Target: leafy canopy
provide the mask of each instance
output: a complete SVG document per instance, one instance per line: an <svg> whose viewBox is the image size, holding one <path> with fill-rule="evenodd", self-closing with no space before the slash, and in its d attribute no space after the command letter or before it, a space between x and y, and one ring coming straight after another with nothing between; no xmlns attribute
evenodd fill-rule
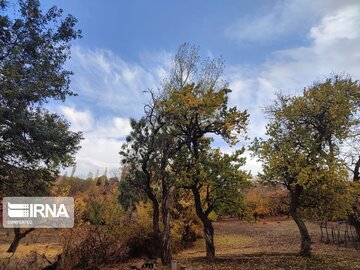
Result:
<svg viewBox="0 0 360 270"><path fill-rule="evenodd" d="M348 137L353 126L359 124L355 116L358 109L360 88L359 83L348 78L334 76L321 83L316 83L304 91L303 96L292 97L279 95L274 104L266 109L270 122L267 126L268 140L256 139L251 147L263 163L264 172L262 178L273 183L281 183L292 193L296 188L301 190L300 206L304 208L317 208L319 212L325 213L334 210L338 211L340 215L344 216L349 203L348 182L348 172L339 158L341 142Z"/></svg>
<svg viewBox="0 0 360 270"><path fill-rule="evenodd" d="M28 0L9 5L7 1L1 1L0 13L0 180L7 194L16 194L21 188L26 190L24 183L28 187L37 179L50 180L61 165L67 165L71 164L81 138L81 134L69 131L69 124L60 116L50 112L43 107L44 103L54 99L64 101L67 96L75 94L69 89L71 71L66 70L63 66L70 55L71 41L79 37L81 32L74 28L77 21L71 14L63 18L61 9L53 7L46 12L41 11L40 2L36 0ZM19 181L11 187L10 182L18 176ZM28 181L23 181L21 176L25 179L29 177Z"/></svg>

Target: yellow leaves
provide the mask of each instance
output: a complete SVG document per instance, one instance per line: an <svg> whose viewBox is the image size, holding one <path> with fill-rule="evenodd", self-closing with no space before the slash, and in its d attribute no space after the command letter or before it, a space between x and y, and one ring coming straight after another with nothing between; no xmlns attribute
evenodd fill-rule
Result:
<svg viewBox="0 0 360 270"><path fill-rule="evenodd" d="M195 109L203 105L203 100L200 99L195 96L194 93L190 92L186 92L184 96L184 101L189 108L191 108Z"/></svg>
<svg viewBox="0 0 360 270"><path fill-rule="evenodd" d="M137 217L136 221L137 225L142 227L146 230L151 231L152 221L152 206L150 202L141 202L136 205L135 216Z"/></svg>
<svg viewBox="0 0 360 270"><path fill-rule="evenodd" d="M220 107L226 100L225 96L227 92L221 91L214 91L211 89L204 89L197 85L192 84L188 84L182 88L173 90L171 91L168 99L164 101L165 109L168 112L177 113L182 112L186 112L189 114L196 113L200 115L205 115L210 114L214 112L220 108Z"/></svg>
<svg viewBox="0 0 360 270"><path fill-rule="evenodd" d="M74 201L75 223L78 224L82 222L82 218L85 211L87 207L87 205L83 198L79 197L75 197Z"/></svg>
<svg viewBox="0 0 360 270"><path fill-rule="evenodd" d="M50 192L52 196L68 196L70 193L71 186L69 185L55 185L51 188Z"/></svg>

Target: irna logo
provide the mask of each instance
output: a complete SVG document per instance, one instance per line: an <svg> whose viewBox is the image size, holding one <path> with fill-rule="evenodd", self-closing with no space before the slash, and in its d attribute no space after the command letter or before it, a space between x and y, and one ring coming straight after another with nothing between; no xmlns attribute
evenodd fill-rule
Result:
<svg viewBox="0 0 360 270"><path fill-rule="evenodd" d="M46 217L64 217L69 218L69 215L64 204L60 204L59 206L56 204L15 204L8 202L8 216L12 218L23 218L28 217L32 218L41 217L45 218Z"/></svg>
<svg viewBox="0 0 360 270"><path fill-rule="evenodd" d="M20 228L24 227L29 228L72 228L74 224L74 201L72 197L5 197L3 200L3 224L4 228L13 228L15 227Z"/></svg>

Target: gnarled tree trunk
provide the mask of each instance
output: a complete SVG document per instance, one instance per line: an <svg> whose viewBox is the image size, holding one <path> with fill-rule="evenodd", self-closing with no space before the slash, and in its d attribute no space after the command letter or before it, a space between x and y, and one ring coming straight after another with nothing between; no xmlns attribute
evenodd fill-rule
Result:
<svg viewBox="0 0 360 270"><path fill-rule="evenodd" d="M214 259L215 257L214 233L214 229L211 221L205 213L202 208L201 200L199 190L195 187L197 186L192 186L192 190L194 197L196 212L201 221L203 225L205 243L206 247L206 257L209 259Z"/></svg>
<svg viewBox="0 0 360 270"><path fill-rule="evenodd" d="M159 225L160 215L159 204L157 200L156 199L154 200L150 200L152 201L153 211L152 227L153 227L154 238L157 242L160 238L160 234L161 234Z"/></svg>
<svg viewBox="0 0 360 270"><path fill-rule="evenodd" d="M147 164L148 160L147 159L143 162L142 167L142 169L145 174L146 178L146 186L145 190L148 197L151 200L153 209L153 218L152 223L153 221L153 227L154 239L157 245L160 239L160 233L159 220L160 216L159 203L153 190L150 185L151 181L151 176L147 168Z"/></svg>
<svg viewBox="0 0 360 270"><path fill-rule="evenodd" d="M212 224L210 220L208 219L209 222L205 222L209 224L204 225L206 224L203 221L204 229L204 235L206 247L206 256L208 259L212 259L215 258L215 254L214 235L214 229Z"/></svg>
<svg viewBox="0 0 360 270"><path fill-rule="evenodd" d="M301 246L300 255L308 257L311 256L311 239L306 226L304 222L302 220L298 212L299 202L300 195L302 190L302 187L298 185L297 184L291 192L291 197L289 212L298 227L301 237Z"/></svg>
<svg viewBox="0 0 360 270"><path fill-rule="evenodd" d="M20 228L14 228L14 237L13 241L7 251L9 253L14 253L16 251L21 239L25 237L28 234L34 230L35 230L35 228L31 228L23 232L20 231Z"/></svg>
<svg viewBox="0 0 360 270"><path fill-rule="evenodd" d="M162 252L161 257L163 266L164 265L169 265L171 261L172 257L171 237L170 218L170 199L173 189L173 188L168 189L167 187L163 187L162 206L162 219L164 227L162 239Z"/></svg>

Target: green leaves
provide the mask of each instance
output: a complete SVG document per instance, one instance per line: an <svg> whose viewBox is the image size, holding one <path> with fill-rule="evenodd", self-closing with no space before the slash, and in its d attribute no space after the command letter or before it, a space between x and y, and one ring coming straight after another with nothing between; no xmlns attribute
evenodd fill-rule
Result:
<svg viewBox="0 0 360 270"><path fill-rule="evenodd" d="M68 123L59 116L43 109L43 104L54 99L64 101L67 96L75 95L69 88L71 71L66 70L63 66L70 55L71 40L80 37L80 32L74 28L77 20L70 15L62 20L62 10L53 7L46 13L42 12L39 1L33 0L27 1L20 1L10 7L15 9L14 14L8 8L7 2L3 2L1 6L0 25L0 153L0 182L5 183L15 180L24 181L20 174L29 175L29 179L34 179L37 171L39 179L45 180L44 178L53 179L53 174L57 173L59 167L71 164L75 153L79 148L79 143L83 134L79 132L70 132ZM44 169L49 174L43 174ZM8 170L4 168L13 168Z"/></svg>
<svg viewBox="0 0 360 270"><path fill-rule="evenodd" d="M165 119L179 129L183 136L190 136L190 130L193 130L193 135L200 138L206 134L212 133L222 136L225 141L233 145L238 142L238 136L245 132L249 116L246 111L238 111L236 107L228 108L227 105L229 89L223 88L216 90L212 88L208 89L204 89L201 85L192 83L185 86L179 89L174 89L169 92L168 98L162 101L160 105L164 110Z"/></svg>
<svg viewBox="0 0 360 270"><path fill-rule="evenodd" d="M336 200L348 201L348 191L346 182L348 178L348 174L340 158L340 142L346 139L354 126L359 124L359 120L356 116L358 110L360 87L359 83L348 78L343 78L339 76L334 76L321 83L316 83L312 86L304 90L303 96L292 97L279 95L274 104L266 109L270 122L267 127L267 134L269 138L265 140L256 139L250 147L264 164L264 171L262 178L272 182L282 183L292 193L295 186L301 186L302 192L300 206L307 207L314 207L334 205Z"/></svg>

